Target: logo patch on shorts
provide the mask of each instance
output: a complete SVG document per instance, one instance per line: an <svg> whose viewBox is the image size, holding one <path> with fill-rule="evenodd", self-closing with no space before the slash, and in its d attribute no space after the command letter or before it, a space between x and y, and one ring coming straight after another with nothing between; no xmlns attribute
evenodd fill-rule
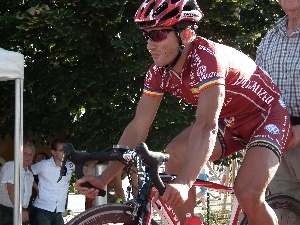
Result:
<svg viewBox="0 0 300 225"><path fill-rule="evenodd" d="M280 134L280 130L279 129L276 125L272 124L269 124L265 126L265 130L274 135L276 135Z"/></svg>
<svg viewBox="0 0 300 225"><path fill-rule="evenodd" d="M286 106L283 100L282 99L281 97L279 100L280 105L285 109L286 109Z"/></svg>

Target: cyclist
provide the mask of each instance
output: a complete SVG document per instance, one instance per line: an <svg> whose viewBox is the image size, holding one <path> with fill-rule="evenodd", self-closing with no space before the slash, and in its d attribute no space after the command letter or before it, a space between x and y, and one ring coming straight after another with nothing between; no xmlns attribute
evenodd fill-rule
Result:
<svg viewBox="0 0 300 225"><path fill-rule="evenodd" d="M235 192L242 208L248 214L249 224L262 225L276 225L276 215L264 200L265 189L275 173L282 154L286 149L291 136L291 131L289 117L283 103L280 99L280 91L267 74L263 71L246 55L230 47L213 42L195 34L197 22L204 16L195 0L146 0L139 8L135 16L137 27L142 30L147 42L147 47L154 61L145 76L143 93L138 103L135 116L125 129L119 141L120 144L135 148L138 143L145 141L150 127L158 109L164 93L169 92L175 96L197 107L195 123L184 130L168 144L166 150L170 155L170 159L166 164L166 173L177 174L174 183L168 185L162 199L167 204L173 208L180 221L184 222L186 213L192 213L195 205L195 193L192 185L206 162L226 157L244 148L241 143L231 138L233 135L241 137L247 141L247 152L236 179ZM98 191L79 186L86 180L99 188L103 188L124 167L118 162L111 162L103 173L98 177L84 177L77 182L76 187L82 194L91 197L95 197Z"/></svg>

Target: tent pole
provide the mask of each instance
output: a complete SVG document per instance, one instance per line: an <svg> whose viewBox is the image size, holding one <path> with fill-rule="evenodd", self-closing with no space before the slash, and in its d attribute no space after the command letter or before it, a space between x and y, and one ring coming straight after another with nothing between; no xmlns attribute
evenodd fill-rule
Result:
<svg viewBox="0 0 300 225"><path fill-rule="evenodd" d="M14 178L14 212L13 217L14 225L22 224L22 219L21 215L22 211L22 189L23 165L23 79L16 79L15 82L15 118L14 141L14 161L15 161L14 165L15 169Z"/></svg>

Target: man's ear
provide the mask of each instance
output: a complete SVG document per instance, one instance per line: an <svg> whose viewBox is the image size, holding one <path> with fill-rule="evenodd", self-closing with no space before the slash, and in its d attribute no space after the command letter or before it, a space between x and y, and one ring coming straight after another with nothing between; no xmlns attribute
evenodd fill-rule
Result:
<svg viewBox="0 0 300 225"><path fill-rule="evenodd" d="M54 155L55 155L56 151L51 149L51 154Z"/></svg>
<svg viewBox="0 0 300 225"><path fill-rule="evenodd" d="M191 41L194 34L194 32L189 28L187 28L181 32L181 36L182 42L184 45L190 42Z"/></svg>

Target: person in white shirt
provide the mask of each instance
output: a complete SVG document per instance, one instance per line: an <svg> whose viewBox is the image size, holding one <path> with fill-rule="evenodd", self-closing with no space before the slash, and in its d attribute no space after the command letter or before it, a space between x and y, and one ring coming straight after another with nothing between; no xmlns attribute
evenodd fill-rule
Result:
<svg viewBox="0 0 300 225"><path fill-rule="evenodd" d="M62 149L65 143L64 141L60 140L54 140L51 145L51 151L52 157L47 160L43 160L32 165L31 169L34 175L38 175L39 182L38 185L38 196L33 203L33 207L31 219L31 223L35 225L63 225L64 223L61 213L65 211L65 208L68 191L69 184L72 174L75 169L75 165L69 161L67 161L66 166L66 174L63 175L61 180L57 182L60 175L61 164L64 153Z"/></svg>
<svg viewBox="0 0 300 225"><path fill-rule="evenodd" d="M1 225L13 225L13 218L14 196L14 161L9 161L4 164L1 170L0 175L0 219ZM23 169L22 180L23 184L22 189L22 225L28 224L29 220L29 213L27 208L29 204L30 197L32 193L32 188L34 180L33 174L31 172L28 168L31 165L35 151L35 146L31 142L27 142L23 144Z"/></svg>

